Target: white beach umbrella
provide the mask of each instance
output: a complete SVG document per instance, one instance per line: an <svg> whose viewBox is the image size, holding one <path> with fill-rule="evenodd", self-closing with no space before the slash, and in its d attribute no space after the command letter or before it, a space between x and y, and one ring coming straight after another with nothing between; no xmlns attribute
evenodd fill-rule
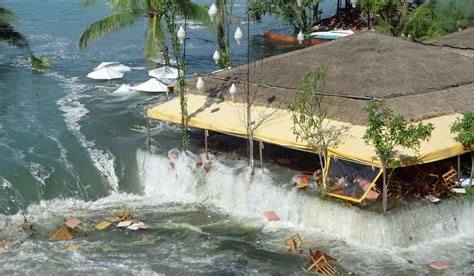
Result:
<svg viewBox="0 0 474 276"><path fill-rule="evenodd" d="M168 92L168 87L164 84L156 79L153 78L145 82L134 87L134 90L145 92Z"/></svg>
<svg viewBox="0 0 474 276"><path fill-rule="evenodd" d="M112 92L115 93L121 93L128 92L134 89L133 88L133 87L127 84L122 84L119 88Z"/></svg>
<svg viewBox="0 0 474 276"><path fill-rule="evenodd" d="M178 78L178 69L170 66L163 66L149 71L148 75L155 78L162 79L174 79Z"/></svg>
<svg viewBox="0 0 474 276"><path fill-rule="evenodd" d="M87 77L92 79L99 80L107 80L118 79L123 77L123 74L107 67L103 67L103 68L96 70L88 74Z"/></svg>
<svg viewBox="0 0 474 276"><path fill-rule="evenodd" d="M117 65L121 63L118 62L101 62L98 66L93 69L94 70L98 70L102 68L107 67L111 65Z"/></svg>
<svg viewBox="0 0 474 276"><path fill-rule="evenodd" d="M94 70L98 70L102 68L107 67L121 73L130 72L131 70L131 68L118 62L103 62L97 66Z"/></svg>
<svg viewBox="0 0 474 276"><path fill-rule="evenodd" d="M114 70L122 73L129 72L131 71L131 68L125 65L121 64L117 65L113 65L108 67Z"/></svg>

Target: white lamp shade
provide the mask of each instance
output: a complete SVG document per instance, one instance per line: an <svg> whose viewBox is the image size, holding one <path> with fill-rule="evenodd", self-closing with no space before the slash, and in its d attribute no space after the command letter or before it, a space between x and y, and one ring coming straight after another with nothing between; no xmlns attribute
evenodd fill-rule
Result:
<svg viewBox="0 0 474 276"><path fill-rule="evenodd" d="M183 43L186 37L186 33L183 27L181 25L177 33L177 36L181 44Z"/></svg>
<svg viewBox="0 0 474 276"><path fill-rule="evenodd" d="M302 31L300 31L297 36L297 41L298 39L299 44L302 44L304 40L304 33L303 35Z"/></svg>
<svg viewBox="0 0 474 276"><path fill-rule="evenodd" d="M218 63L220 59L220 55L218 50L216 50L213 55L213 59L217 65L217 63Z"/></svg>
<svg viewBox="0 0 474 276"><path fill-rule="evenodd" d="M208 11L208 15L209 15L211 21L213 22L218 12L216 5L213 3L210 7Z"/></svg>
<svg viewBox="0 0 474 276"><path fill-rule="evenodd" d="M354 9L355 8L357 4L357 0L350 0L351 5Z"/></svg>
<svg viewBox="0 0 474 276"><path fill-rule="evenodd" d="M237 89L234 83L232 83L231 88L230 86L229 92L232 98L234 98L234 96L237 92Z"/></svg>
<svg viewBox="0 0 474 276"><path fill-rule="evenodd" d="M204 83L204 82L201 77L199 77L197 82L196 83L196 88L197 90L202 92L203 91L205 86Z"/></svg>
<svg viewBox="0 0 474 276"><path fill-rule="evenodd" d="M239 45L240 45L241 42L243 37L243 34L240 28L241 27L237 27L237 28L234 34L234 38Z"/></svg>

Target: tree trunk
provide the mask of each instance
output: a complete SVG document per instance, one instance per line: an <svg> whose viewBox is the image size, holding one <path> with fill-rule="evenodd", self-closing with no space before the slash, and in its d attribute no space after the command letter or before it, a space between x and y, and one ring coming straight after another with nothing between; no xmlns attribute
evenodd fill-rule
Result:
<svg viewBox="0 0 474 276"><path fill-rule="evenodd" d="M253 133L251 123L251 106L249 103L247 106L247 127L248 147L248 153L249 165L251 168L253 173L254 165L254 152Z"/></svg>
<svg viewBox="0 0 474 276"><path fill-rule="evenodd" d="M386 160L384 159L382 159L383 180L383 212L386 213L387 209L387 205L388 189L388 185L386 177Z"/></svg>
<svg viewBox="0 0 474 276"><path fill-rule="evenodd" d="M472 180L474 176L474 152L471 152L471 167L470 178L468 187L471 188L472 184Z"/></svg>
<svg viewBox="0 0 474 276"><path fill-rule="evenodd" d="M340 0L337 0L337 5L336 14L336 18L339 19L340 7Z"/></svg>
<svg viewBox="0 0 474 276"><path fill-rule="evenodd" d="M165 38L161 43L160 47L162 51L164 61L165 65L170 65L170 61L169 50Z"/></svg>
<svg viewBox="0 0 474 276"><path fill-rule="evenodd" d="M367 9L367 21L368 27L367 27L369 31L370 29L370 11L368 6Z"/></svg>
<svg viewBox="0 0 474 276"><path fill-rule="evenodd" d="M319 153L320 166L322 173L322 181L324 193L326 192L326 175L325 177L326 166L325 159L326 157L323 158L323 153Z"/></svg>
<svg viewBox="0 0 474 276"><path fill-rule="evenodd" d="M319 21L319 2L317 2L317 3L313 5L313 24L318 23Z"/></svg>
<svg viewBox="0 0 474 276"><path fill-rule="evenodd" d="M226 48L225 39L225 35L224 22L219 22L217 26L217 30L218 40L219 48L220 50L224 50ZM222 21L226 20L223 17Z"/></svg>
<svg viewBox="0 0 474 276"><path fill-rule="evenodd" d="M303 25L302 30L303 28L303 32L307 32L309 29L307 16L306 9L303 9L302 13L301 14L302 21Z"/></svg>

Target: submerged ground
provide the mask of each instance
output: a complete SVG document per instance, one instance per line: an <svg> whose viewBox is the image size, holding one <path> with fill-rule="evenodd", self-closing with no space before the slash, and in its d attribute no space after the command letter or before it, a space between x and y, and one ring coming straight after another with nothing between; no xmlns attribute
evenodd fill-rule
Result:
<svg viewBox="0 0 474 276"><path fill-rule="evenodd" d="M162 123L153 125L153 149L148 151L145 141L145 110L152 105L164 100L164 96L141 93L112 93L121 83L134 84L147 80L143 51L144 22L122 32L112 34L83 53L77 50L77 39L85 26L106 13L105 7L84 11L76 1L5 1L6 5L23 18L19 28L27 35L36 54L54 57L52 69L45 73L32 72L27 59L15 49L1 48L0 56L0 237L19 242L17 247L0 252L0 274L41 274L74 273L155 274L271 273L298 274L306 263L306 257L289 254L281 243L287 236L298 233L305 239L313 240L312 248L322 249L338 259L337 267L340 271L364 274L426 274L435 273L428 265L435 260L450 264L446 274L474 274L474 207L472 201L453 200L436 206L422 204L407 206L385 216L347 207L336 202L324 201L292 190L288 184L292 171L269 162L251 181L245 162L218 156L213 160L213 168L209 174L195 167L194 158L202 149L196 146L186 155L181 155L174 171L170 169L167 153L179 144L179 131ZM187 54L192 72L209 72L216 69L211 57L216 45L215 39L199 26L190 25ZM95 231L91 225L120 212L126 206L140 219L154 226L151 230L127 233L113 229L102 232ZM70 216L82 218L90 235L76 240L83 245L76 251L65 250L71 242L51 242L48 237ZM84 77L99 61L119 61L135 68L122 81L96 82ZM271 47L264 48L258 36L252 39L254 55L264 56L281 50ZM22 222L21 209L35 226L35 232L30 236L18 231L17 225ZM251 27L255 35L264 29L282 30L286 28L268 19L264 24ZM283 220L270 223L265 220L262 213L273 209ZM241 61L244 49L234 45L233 52ZM149 236L153 242L142 243L143 234Z"/></svg>

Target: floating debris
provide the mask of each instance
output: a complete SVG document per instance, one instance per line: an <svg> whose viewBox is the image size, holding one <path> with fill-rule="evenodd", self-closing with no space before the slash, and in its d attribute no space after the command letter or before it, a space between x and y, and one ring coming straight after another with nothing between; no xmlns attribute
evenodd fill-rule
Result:
<svg viewBox="0 0 474 276"><path fill-rule="evenodd" d="M451 191L458 194L466 194L466 192L465 188L452 188Z"/></svg>
<svg viewBox="0 0 474 276"><path fill-rule="evenodd" d="M128 226L132 225L133 221L129 220L125 221L123 221L117 224L117 227L119 228L130 227Z"/></svg>
<svg viewBox="0 0 474 276"><path fill-rule="evenodd" d="M284 239L284 244L287 246L289 246L288 252L294 252L292 253L302 254L303 252L303 245L312 243L312 241L303 241L299 235L300 234L296 234L296 235L291 236L285 240Z"/></svg>
<svg viewBox="0 0 474 276"><path fill-rule="evenodd" d="M112 222L105 220L101 222L95 226L95 228L101 231L107 228L111 225L112 225Z"/></svg>
<svg viewBox="0 0 474 276"><path fill-rule="evenodd" d="M198 156L195 162L196 167L201 167L203 164L203 160L201 156Z"/></svg>
<svg viewBox="0 0 474 276"><path fill-rule="evenodd" d="M209 173L211 171L212 167L213 166L209 163L208 163L204 165L204 170L207 172L205 173Z"/></svg>
<svg viewBox="0 0 474 276"><path fill-rule="evenodd" d="M23 220L22 225L21 223L18 227L23 231L25 231L32 230L32 226L28 221L25 215L23 214L22 213L23 217Z"/></svg>
<svg viewBox="0 0 474 276"><path fill-rule="evenodd" d="M127 221L138 222L135 218L135 216L127 209L129 208L125 208L121 215L113 217L112 221L115 222L120 222Z"/></svg>
<svg viewBox="0 0 474 276"><path fill-rule="evenodd" d="M72 229L75 229L78 225L82 223L82 221L76 218L70 218L72 219L68 219L64 224Z"/></svg>
<svg viewBox="0 0 474 276"><path fill-rule="evenodd" d="M310 254L309 252L310 257L309 259L310 265L307 269L303 268L304 272L316 272L320 273L324 275L332 275L337 273L337 270L329 263L336 262L336 260L332 257L319 250L312 252L310 248Z"/></svg>
<svg viewBox="0 0 474 276"><path fill-rule="evenodd" d="M79 231L80 230L73 229L67 226L61 226L53 235L50 239L51 240L56 241L67 240L71 240L78 237L83 235L83 232Z"/></svg>
<svg viewBox="0 0 474 276"><path fill-rule="evenodd" d="M444 263L440 262L434 262L430 264L431 267L437 270L443 270L449 267L448 266L448 265Z"/></svg>
<svg viewBox="0 0 474 276"><path fill-rule="evenodd" d="M441 201L442 200L437 197L433 195L425 195L427 196L423 197L432 203L437 203Z"/></svg>
<svg viewBox="0 0 474 276"><path fill-rule="evenodd" d="M141 241L141 242L145 243L149 243L153 241L146 235L144 235Z"/></svg>
<svg viewBox="0 0 474 276"><path fill-rule="evenodd" d="M146 224L142 222L138 222L140 223L136 223L131 225L126 228L132 230L137 230L141 229L145 230L150 228L151 226Z"/></svg>
<svg viewBox="0 0 474 276"><path fill-rule="evenodd" d="M273 211L266 211L265 213L264 211L264 216L266 217L268 221L279 221L280 219L278 215Z"/></svg>
<svg viewBox="0 0 474 276"><path fill-rule="evenodd" d="M0 240L0 249L5 249L6 247L6 241L4 240Z"/></svg>
<svg viewBox="0 0 474 276"><path fill-rule="evenodd" d="M72 243L74 244L70 244L67 248L67 250L74 251L74 250L78 250L81 246L81 244L77 243Z"/></svg>

